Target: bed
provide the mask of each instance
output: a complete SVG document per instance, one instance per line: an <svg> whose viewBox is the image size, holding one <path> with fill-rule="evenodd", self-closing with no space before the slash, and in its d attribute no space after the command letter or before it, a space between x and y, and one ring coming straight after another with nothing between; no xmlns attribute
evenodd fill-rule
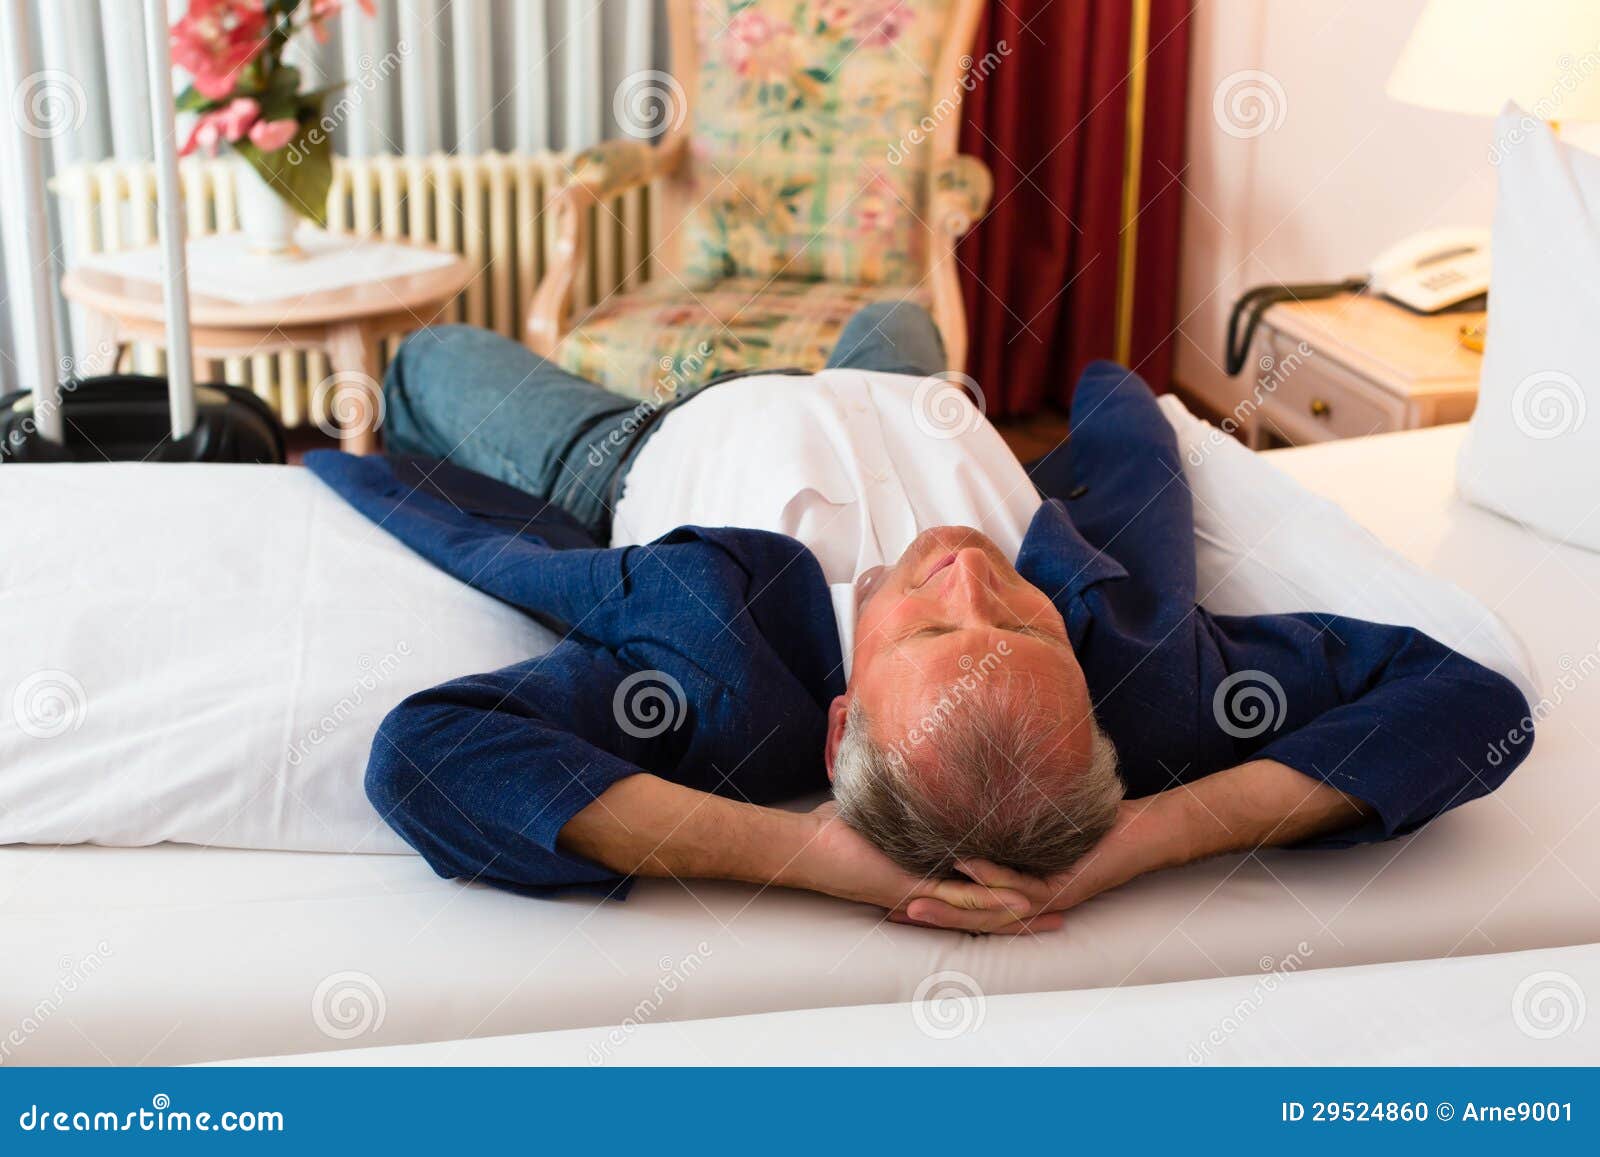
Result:
<svg viewBox="0 0 1600 1157"><path fill-rule="evenodd" d="M890 925L871 909L800 894L727 885L643 882L624 905L585 898L539 901L439 880L416 857L246 851L173 845L137 848L0 847L0 1049L15 1063L174 1063L471 1038L618 1024L648 1001L652 1023L909 1000L932 974L958 970L991 997L1258 975L1293 956L1302 970L1549 948L1600 941L1600 777L1594 774L1600 731L1600 556L1537 537L1453 497L1453 466L1464 428L1448 427L1281 452L1275 460L1314 491L1334 498L1402 554L1459 584L1499 611L1529 646L1549 694L1534 754L1500 793L1451 813L1412 838L1342 852L1282 852L1218 860L1141 880L1082 906L1060 932L1028 940L982 939Z"/></svg>
<svg viewBox="0 0 1600 1157"><path fill-rule="evenodd" d="M642 1019L620 1025L461 1041L255 1059L249 1063L280 1065L478 1066L837 1065L932 1066L1009 1065L1260 1066L1329 1065L1476 1066L1593 1064L1600 1055L1600 1019L1587 1015L1587 994L1600 991L1600 943L1566 948L1133 986L986 997L973 994L960 976L946 978L921 1001L663 1023Z"/></svg>

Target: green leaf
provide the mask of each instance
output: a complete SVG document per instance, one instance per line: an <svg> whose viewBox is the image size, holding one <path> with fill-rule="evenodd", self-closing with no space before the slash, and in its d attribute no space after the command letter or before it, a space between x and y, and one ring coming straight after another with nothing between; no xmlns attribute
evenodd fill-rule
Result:
<svg viewBox="0 0 1600 1157"><path fill-rule="evenodd" d="M305 127L300 136L281 149L266 154L246 141L232 146L290 206L295 212L323 228L327 226L327 202L332 183L332 138L317 125Z"/></svg>
<svg viewBox="0 0 1600 1157"><path fill-rule="evenodd" d="M181 113L206 111L213 102L201 95L192 85L182 91L176 99L175 106L177 111Z"/></svg>

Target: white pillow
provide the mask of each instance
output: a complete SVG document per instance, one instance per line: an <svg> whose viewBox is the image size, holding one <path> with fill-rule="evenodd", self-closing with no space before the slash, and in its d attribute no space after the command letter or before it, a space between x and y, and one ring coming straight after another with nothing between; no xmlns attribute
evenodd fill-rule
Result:
<svg viewBox="0 0 1600 1157"><path fill-rule="evenodd" d="M1500 158L1486 345L1478 404L1459 460L1458 485L1465 498L1543 533L1591 549L1600 549L1600 246L1600 157L1561 143L1546 124L1509 105L1497 121L1495 155Z"/></svg>
<svg viewBox="0 0 1600 1157"><path fill-rule="evenodd" d="M164 841L256 848L351 852L408 852L367 802L361 785L370 745L382 716L408 694L457 676L496 668L546 651L554 638L530 619L438 571L371 524L302 468L106 464L83 466L5 466L0 481L0 843L93 843L132 846Z"/></svg>
<svg viewBox="0 0 1600 1157"><path fill-rule="evenodd" d="M1531 705L1538 697L1536 671L1523 642L1500 618L1464 589L1425 571L1389 548L1336 504L1308 490L1269 461L1252 452L1230 436L1192 415L1176 397L1163 396L1162 409L1174 430L1194 504L1197 588L1202 605L1214 614L1233 615L1319 612L1414 628L1513 681Z"/></svg>

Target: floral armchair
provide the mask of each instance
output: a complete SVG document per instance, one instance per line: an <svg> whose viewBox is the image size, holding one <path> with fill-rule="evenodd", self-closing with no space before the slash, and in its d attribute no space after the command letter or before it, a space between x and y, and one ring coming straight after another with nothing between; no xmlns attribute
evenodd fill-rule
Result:
<svg viewBox="0 0 1600 1157"><path fill-rule="evenodd" d="M554 260L532 303L526 334L531 347L573 372L633 397L652 397L729 371L760 366L821 368L848 318L869 302L910 298L929 306L942 334L952 370L965 364L966 322L952 249L988 207L994 185L983 163L957 153L960 109L981 0L669 0L675 79L671 129L656 146L637 140L613 140L580 155L552 208L557 217ZM585 265L592 208L651 181L658 182L653 278L640 290L613 295L573 323L571 303L574 280Z"/></svg>

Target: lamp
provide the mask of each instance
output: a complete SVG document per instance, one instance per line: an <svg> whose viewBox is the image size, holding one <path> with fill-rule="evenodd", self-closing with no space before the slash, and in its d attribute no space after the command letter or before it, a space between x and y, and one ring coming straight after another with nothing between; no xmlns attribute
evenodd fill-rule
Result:
<svg viewBox="0 0 1600 1157"><path fill-rule="evenodd" d="M1427 108L1496 117L1509 99L1544 121L1600 120L1600 4L1593 0L1541 0L1533 4L1517 4L1499 0L1428 0L1388 80L1386 91L1391 98Z"/></svg>
<svg viewBox="0 0 1600 1157"><path fill-rule="evenodd" d="M1600 0L1541 0L1536 4L1514 4L1501 0L1427 0L1385 86L1389 97L1423 108L1494 117L1511 101L1555 127L1562 121L1600 120ZM1483 326L1462 326L1460 343L1479 352L1483 350Z"/></svg>

